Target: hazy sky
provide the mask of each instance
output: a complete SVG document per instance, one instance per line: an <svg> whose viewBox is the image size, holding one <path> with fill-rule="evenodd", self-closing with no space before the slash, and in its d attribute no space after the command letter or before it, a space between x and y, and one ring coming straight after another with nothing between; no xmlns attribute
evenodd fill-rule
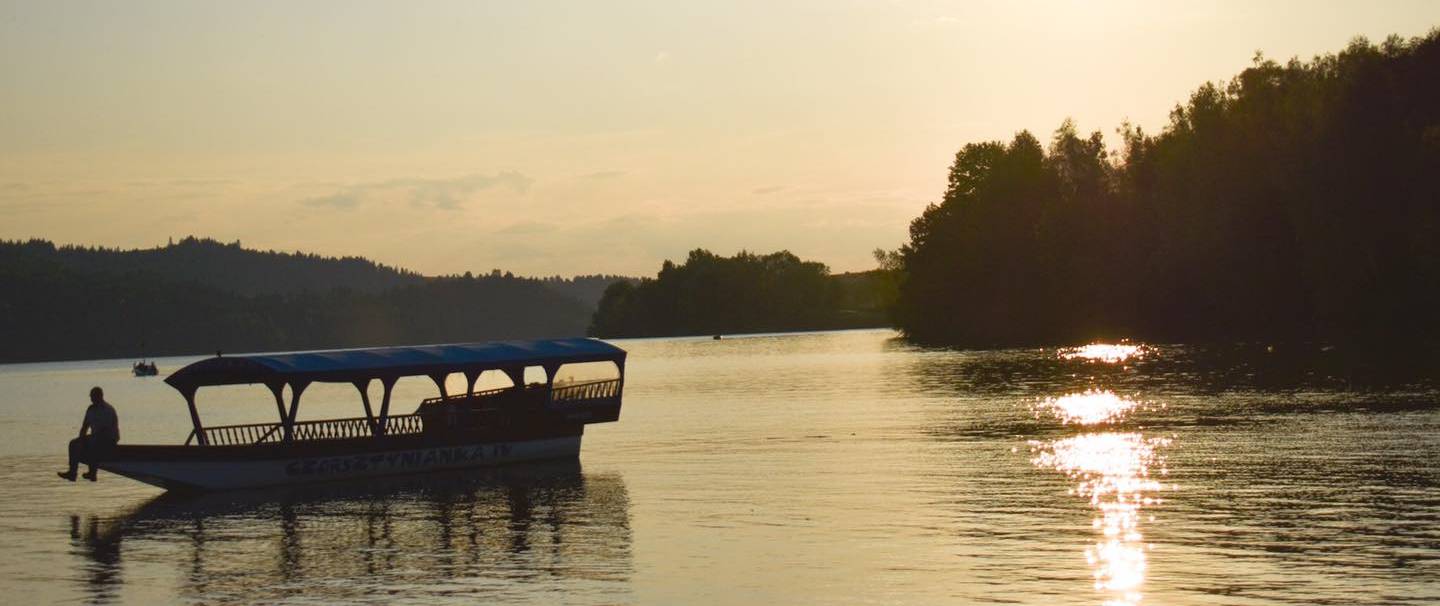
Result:
<svg viewBox="0 0 1440 606"><path fill-rule="evenodd" d="M1085 130L1113 131L1124 119L1158 131L1172 107L1203 81L1227 78L1248 66L1257 49L1278 60L1339 50L1354 36L1419 35L1440 24L1440 1L931 2L838 0L819 2L272 2L0 1L0 238L42 237L60 242L148 248L191 233L260 248L360 255L433 274L504 268L524 274L614 273L648 275L697 246L723 253L787 249L841 271L871 268L870 250L896 247L906 239L908 222L943 191L948 163L959 146L1031 129L1044 139L1069 115Z"/></svg>

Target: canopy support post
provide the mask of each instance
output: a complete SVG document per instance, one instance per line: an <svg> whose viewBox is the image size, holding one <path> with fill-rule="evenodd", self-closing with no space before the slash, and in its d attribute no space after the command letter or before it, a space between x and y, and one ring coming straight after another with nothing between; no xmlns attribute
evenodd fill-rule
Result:
<svg viewBox="0 0 1440 606"><path fill-rule="evenodd" d="M286 419L287 415L283 397L284 382L278 382L276 383L267 383L266 387L270 389L275 399L279 419L282 426Z"/></svg>
<svg viewBox="0 0 1440 606"><path fill-rule="evenodd" d="M394 377L384 377L379 380L381 380L383 391L380 414L375 435L380 436L386 435L387 431L390 404L392 391L397 379Z"/></svg>
<svg viewBox="0 0 1440 606"><path fill-rule="evenodd" d="M618 399L622 398L625 381L625 360L622 356L622 358L614 362L619 372L618 373L619 382L616 388L615 397Z"/></svg>
<svg viewBox="0 0 1440 606"><path fill-rule="evenodd" d="M298 411L298 405L303 392L309 385L308 381L290 383L292 397L288 413L283 421L284 437L284 441L292 443L294 436L293 430Z"/></svg>
<svg viewBox="0 0 1440 606"><path fill-rule="evenodd" d="M512 368L501 369L512 381L515 388L523 391L525 386L524 377L524 371L523 367L517 368L512 367Z"/></svg>
<svg viewBox="0 0 1440 606"><path fill-rule="evenodd" d="M377 422L372 410L371 402L368 396L368 386L372 379L366 378L366 379L353 381L353 384L359 391L365 413L367 425L370 428L372 435L376 432Z"/></svg>
<svg viewBox="0 0 1440 606"><path fill-rule="evenodd" d="M442 400L448 397L445 383L449 373L438 373L428 375L431 380L435 383L439 391Z"/></svg>
<svg viewBox="0 0 1440 606"><path fill-rule="evenodd" d="M466 393L469 394L474 393L475 384L476 384L481 374L481 371L467 371L464 373L467 383L467 389Z"/></svg>
<svg viewBox="0 0 1440 606"><path fill-rule="evenodd" d="M544 365L542 367L546 375L546 393L545 391L546 407L554 403L554 384L560 365L554 364L552 365Z"/></svg>
<svg viewBox="0 0 1440 606"><path fill-rule="evenodd" d="M193 388L187 388L182 391L188 407L193 426L193 431L198 445L205 446L209 444L208 440L198 414L198 410L195 401L195 396L196 390Z"/></svg>

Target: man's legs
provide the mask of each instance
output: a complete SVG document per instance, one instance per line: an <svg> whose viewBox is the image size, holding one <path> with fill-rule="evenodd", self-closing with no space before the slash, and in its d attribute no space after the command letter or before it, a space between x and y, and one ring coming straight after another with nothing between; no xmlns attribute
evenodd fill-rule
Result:
<svg viewBox="0 0 1440 606"><path fill-rule="evenodd" d="M86 442L83 437L70 440L68 447L68 471L58 473L59 476L70 481L75 481L79 463L85 458Z"/></svg>
<svg viewBox="0 0 1440 606"><path fill-rule="evenodd" d="M93 436L89 436L85 448L85 461L88 466L88 472L83 477L93 482L97 480L97 472L96 463L109 457L115 444L105 440L97 439Z"/></svg>
<svg viewBox="0 0 1440 606"><path fill-rule="evenodd" d="M85 462L88 467L88 472L82 475L84 478L93 482L97 480L97 471L95 465L95 459L100 454L96 451L100 450L93 444L87 444Z"/></svg>

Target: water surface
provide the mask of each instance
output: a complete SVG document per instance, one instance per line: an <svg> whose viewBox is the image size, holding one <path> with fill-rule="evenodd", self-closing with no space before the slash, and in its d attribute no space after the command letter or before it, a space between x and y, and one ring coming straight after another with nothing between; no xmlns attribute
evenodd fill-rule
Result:
<svg viewBox="0 0 1440 606"><path fill-rule="evenodd" d="M74 485L54 479L93 385L101 385L120 412L125 442L179 443L190 431L183 401L157 379L131 378L127 360L0 366L0 479L7 491L0 503L0 586L15 603L300 602L529 603L887 603L1203 604L1432 603L1440 599L1440 393L1426 373L1337 359L1334 352L1150 346L960 352L909 347L884 330L795 335L617 341L631 352L622 420L587 429L581 462L179 499L116 476ZM275 407L263 387L201 391L200 407L207 424L271 421ZM360 415L358 400L349 386L316 386L306 392L300 418ZM397 387L398 412L435 389L421 378ZM162 376L190 359L160 359Z"/></svg>

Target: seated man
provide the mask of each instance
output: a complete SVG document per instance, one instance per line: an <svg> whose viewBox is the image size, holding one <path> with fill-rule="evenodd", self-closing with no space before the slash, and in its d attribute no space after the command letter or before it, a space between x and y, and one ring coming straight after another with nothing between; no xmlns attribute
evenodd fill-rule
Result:
<svg viewBox="0 0 1440 606"><path fill-rule="evenodd" d="M76 480L76 474L79 463L84 462L88 464L90 470L83 476L92 482L97 479L96 460L106 455L119 440L118 416L113 406L104 400L102 388L94 387L90 392L91 403L86 411L78 437L69 443L69 467L67 472L58 472L59 476L72 482Z"/></svg>

